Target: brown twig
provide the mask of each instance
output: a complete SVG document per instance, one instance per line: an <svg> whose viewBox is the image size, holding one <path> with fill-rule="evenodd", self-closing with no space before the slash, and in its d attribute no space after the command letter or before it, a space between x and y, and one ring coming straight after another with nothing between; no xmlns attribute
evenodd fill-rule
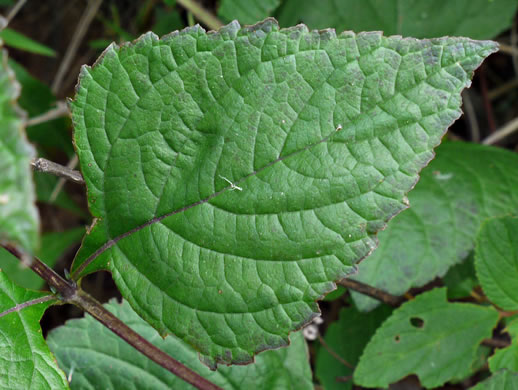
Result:
<svg viewBox="0 0 518 390"><path fill-rule="evenodd" d="M217 30L224 25L217 17L205 9L194 0L179 0L176 2L193 14L195 18L212 30Z"/></svg>
<svg viewBox="0 0 518 390"><path fill-rule="evenodd" d="M329 354L342 364L349 368L354 369L354 366L348 362L339 355L331 348L320 334L317 335L319 341Z"/></svg>
<svg viewBox="0 0 518 390"><path fill-rule="evenodd" d="M3 27L6 27L12 20L24 5L25 5L26 1L27 0L18 0L18 1L10 10L6 18L6 25Z"/></svg>
<svg viewBox="0 0 518 390"><path fill-rule="evenodd" d="M67 104L63 101L57 101L56 107L42 114L35 117L31 118L26 121L26 125L27 127L36 125L42 123L68 115L69 111Z"/></svg>
<svg viewBox="0 0 518 390"><path fill-rule="evenodd" d="M62 81L78 49L80 44L101 4L103 0L89 0L86 10L80 19L71 41L68 46L65 54L54 79L52 84L51 89L54 94L58 93L60 89Z"/></svg>
<svg viewBox="0 0 518 390"><path fill-rule="evenodd" d="M57 176L76 183L84 185L85 183L81 173L80 172L61 165L51 161L44 158L38 158L30 162L32 167L36 171L47 173Z"/></svg>
<svg viewBox="0 0 518 390"><path fill-rule="evenodd" d="M388 293L382 290L377 288L360 282L355 280L346 278L338 282L338 284L350 289L361 293L370 297L378 300L386 304L393 306L398 306L405 301L404 297L396 296Z"/></svg>
<svg viewBox="0 0 518 390"><path fill-rule="evenodd" d="M63 278L36 257L35 256L28 266L47 282L51 289L56 291L56 297L65 303L74 304L92 316L140 352L158 364L188 383L201 390L222 390L222 389L182 364L152 344L137 333L104 307L90 295L83 291L72 281ZM23 256L21 252L16 248L11 245L0 245L21 260Z"/></svg>
<svg viewBox="0 0 518 390"><path fill-rule="evenodd" d="M482 345L483 345L494 348L505 348L509 346L510 346L510 342L506 341L507 340L495 339L485 339L482 341Z"/></svg>
<svg viewBox="0 0 518 390"><path fill-rule="evenodd" d="M496 130L496 126L493 111L492 105L488 95L488 89L485 69L485 65L480 66L479 74L480 86L483 103L486 113L488 125L490 133L494 133Z"/></svg>

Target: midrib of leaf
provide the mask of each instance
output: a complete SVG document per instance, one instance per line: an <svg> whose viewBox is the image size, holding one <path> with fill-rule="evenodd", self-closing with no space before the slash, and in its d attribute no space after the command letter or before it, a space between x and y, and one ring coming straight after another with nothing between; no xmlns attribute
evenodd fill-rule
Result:
<svg viewBox="0 0 518 390"><path fill-rule="evenodd" d="M248 174L231 185L230 184L222 189L201 200L154 218L108 241L84 261L76 270L72 276L80 275L83 270L93 261L104 252L114 246L117 242L146 227L161 221L170 216L181 213L190 209L208 202L227 191L236 190L235 186L241 184L249 178L256 175L265 170L278 163L312 148L317 145L327 142L332 136L342 129L341 125L339 125L334 132L326 136L317 142L284 156L279 157L275 160L259 169ZM157 202L157 208L159 203Z"/></svg>

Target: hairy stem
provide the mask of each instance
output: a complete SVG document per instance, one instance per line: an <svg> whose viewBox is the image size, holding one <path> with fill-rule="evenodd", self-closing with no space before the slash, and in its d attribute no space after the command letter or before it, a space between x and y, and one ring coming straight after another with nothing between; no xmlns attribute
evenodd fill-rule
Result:
<svg viewBox="0 0 518 390"><path fill-rule="evenodd" d="M178 0L177 2L183 7L194 15L194 17L205 25L209 28L213 30L217 30L224 25L217 17L205 9L194 0Z"/></svg>
<svg viewBox="0 0 518 390"><path fill-rule="evenodd" d="M169 371L200 390L222 390L222 389L182 364L146 340L100 304L100 303L87 293L83 291L72 281L66 280L38 259L34 257L29 267L47 282L50 287L58 293L58 297L62 302L73 304L80 308L89 314L144 355ZM13 246L1 244L3 247L19 259L23 257L21 252Z"/></svg>
<svg viewBox="0 0 518 390"><path fill-rule="evenodd" d="M80 172L61 165L51 161L44 158L37 158L31 162L32 168L36 171L47 173L54 175L79 184L84 184L84 180Z"/></svg>

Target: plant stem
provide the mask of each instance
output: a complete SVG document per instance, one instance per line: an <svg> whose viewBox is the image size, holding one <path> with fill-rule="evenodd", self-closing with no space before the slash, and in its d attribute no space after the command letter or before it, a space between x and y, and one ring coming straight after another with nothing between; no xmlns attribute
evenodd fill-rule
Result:
<svg viewBox="0 0 518 390"><path fill-rule="evenodd" d="M177 0L177 2L190 12L201 22L209 28L213 30L217 30L224 25L217 17L199 5L196 1L192 0Z"/></svg>
<svg viewBox="0 0 518 390"><path fill-rule="evenodd" d="M222 389L182 364L149 342L129 327L90 295L79 288L75 282L64 279L52 269L35 257L29 265L29 267L47 282L50 287L57 292L59 298L62 302L73 304L89 314L144 355L169 371L200 390L222 390ZM21 260L23 256L21 252L13 246L0 244L8 251Z"/></svg>
<svg viewBox="0 0 518 390"><path fill-rule="evenodd" d="M85 184L84 180L80 172L61 165L51 161L44 158L37 158L31 162L31 165L35 171L53 174L54 175L74 182L80 184Z"/></svg>
<svg viewBox="0 0 518 390"><path fill-rule="evenodd" d="M404 297L396 296L388 293L382 290L372 286L350 279L343 279L337 283L349 289L356 291L380 301L386 304L393 306L398 306L405 301Z"/></svg>
<svg viewBox="0 0 518 390"><path fill-rule="evenodd" d="M27 0L18 0L18 1L10 10L6 18L7 22L7 24L3 27L6 27L12 20L24 5L25 5L26 1Z"/></svg>
<svg viewBox="0 0 518 390"><path fill-rule="evenodd" d="M85 11L80 19L71 41L68 46L65 54L56 74L51 87L52 92L56 94L59 92L63 79L78 49L80 44L99 8L103 0L90 0Z"/></svg>
<svg viewBox="0 0 518 390"><path fill-rule="evenodd" d="M27 127L37 125L57 118L65 116L69 114L69 110L66 102L62 101L58 101L56 107L42 114L32 118L28 119L25 123Z"/></svg>

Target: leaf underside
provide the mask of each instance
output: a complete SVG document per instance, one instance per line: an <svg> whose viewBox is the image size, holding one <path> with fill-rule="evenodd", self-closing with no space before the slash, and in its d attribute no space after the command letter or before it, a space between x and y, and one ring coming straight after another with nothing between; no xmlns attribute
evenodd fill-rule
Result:
<svg viewBox="0 0 518 390"><path fill-rule="evenodd" d="M18 107L16 101L20 93L20 87L7 63L7 52L0 46L0 195L0 243L16 245L31 253L37 248L38 240L39 219L35 204L34 188L30 166L30 162L35 154L33 147L26 141L24 126L25 112Z"/></svg>
<svg viewBox="0 0 518 390"><path fill-rule="evenodd" d="M335 34L334 30L310 31L303 25L281 31L273 18L244 29L236 22L208 34L198 25L160 39L148 33L131 45L109 47L93 68L83 67L77 94L71 106L75 129L74 140L88 191L89 207L97 222L85 240L71 270L76 277L103 268L111 271L120 291L136 311L162 334L172 333L195 347L209 365L251 362L255 353L288 344L288 334L304 325L320 312L316 301L335 288L334 282L353 272L356 264L376 247L376 234L392 216L407 207L405 195L418 180L418 172L433 156L433 150L450 124L460 115L460 93L483 58L496 50L496 44L454 37L423 41L383 36L379 33Z"/></svg>

